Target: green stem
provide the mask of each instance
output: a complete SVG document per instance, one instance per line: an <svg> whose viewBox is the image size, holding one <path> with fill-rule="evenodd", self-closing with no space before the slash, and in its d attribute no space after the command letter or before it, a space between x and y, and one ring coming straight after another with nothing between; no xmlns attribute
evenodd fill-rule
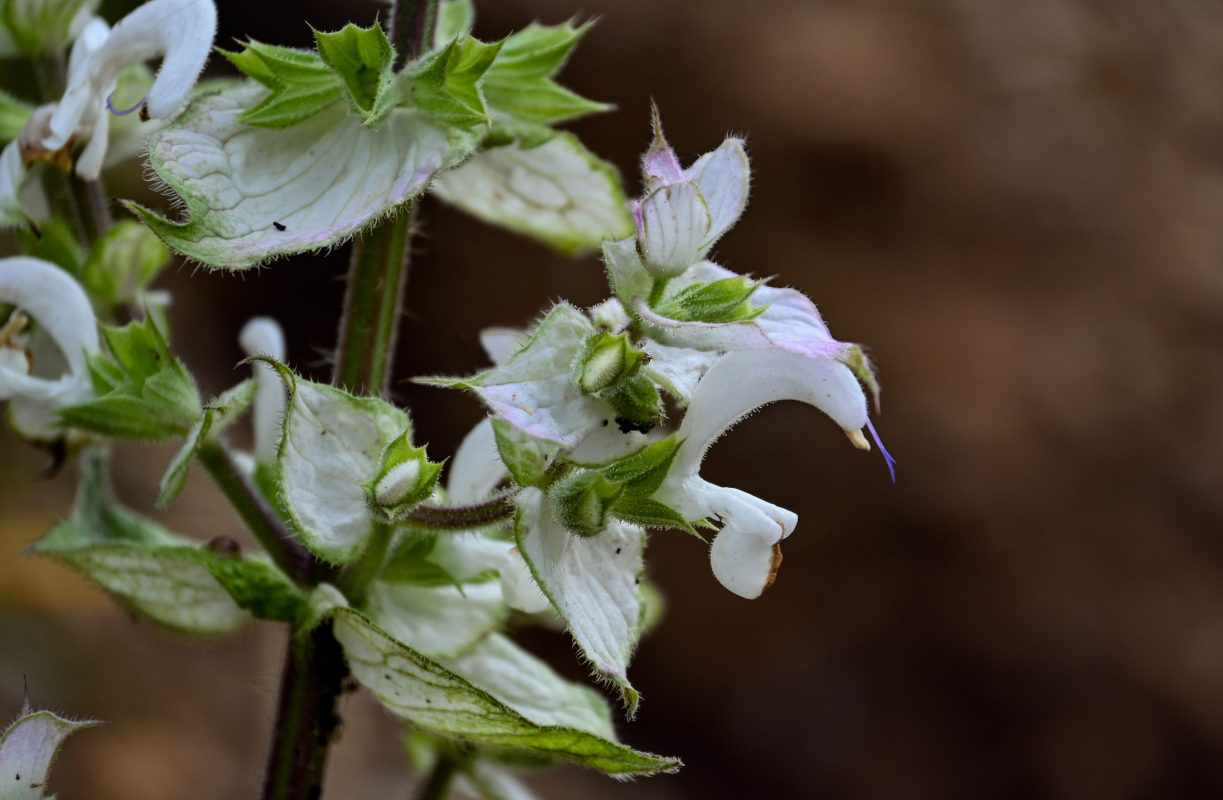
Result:
<svg viewBox="0 0 1223 800"><path fill-rule="evenodd" d="M429 48L436 28L437 8L437 0L395 0L388 22L389 28L389 37L397 52L396 62L393 67L398 71L407 61L417 58Z"/></svg>
<svg viewBox="0 0 1223 800"><path fill-rule="evenodd" d="M438 751L437 758L424 781L419 783L413 796L413 800L442 800L446 795L450 785L460 765L460 759L447 748L441 746Z"/></svg>
<svg viewBox="0 0 1223 800"><path fill-rule="evenodd" d="M666 286L670 280L666 278L656 278L653 282L647 302L650 308L655 307L662 299Z"/></svg>
<svg viewBox="0 0 1223 800"><path fill-rule="evenodd" d="M341 721L335 710L335 699L340 693L348 670L342 649L332 633L331 625L328 621L305 636L290 632L271 752L269 756L262 796L263 800L315 800L320 797L328 746Z"/></svg>
<svg viewBox="0 0 1223 800"><path fill-rule="evenodd" d="M358 561L351 565L340 577L339 587L352 606L360 606L364 600L367 588L380 572L384 562L392 539L393 526L383 523L376 523L370 543Z"/></svg>
<svg viewBox="0 0 1223 800"><path fill-rule="evenodd" d="M352 252L337 345L333 384L358 395L381 395L386 389L393 360L399 318L409 270L409 250L415 203L410 203L392 216L370 228L355 241Z"/></svg>
<svg viewBox="0 0 1223 800"><path fill-rule="evenodd" d="M312 585L317 582L318 565L316 559L295 540L268 501L238 469L226 448L220 442L207 442L201 446L198 455L200 461L247 526L281 569L300 585Z"/></svg>
<svg viewBox="0 0 1223 800"><path fill-rule="evenodd" d="M358 394L382 395L389 381L403 296L407 281L414 203L409 204L362 235L353 246L338 337L332 384ZM331 735L340 722L336 707L349 666L328 622L311 631L308 648L291 642L286 659L276 725L263 790L263 800L317 800L322 795L322 781ZM391 13L389 37L404 59L420 53L431 37L436 18L436 0L396 1ZM380 553L367 554L367 566L360 566L351 573L352 590L363 592L384 559L391 532L387 529Z"/></svg>

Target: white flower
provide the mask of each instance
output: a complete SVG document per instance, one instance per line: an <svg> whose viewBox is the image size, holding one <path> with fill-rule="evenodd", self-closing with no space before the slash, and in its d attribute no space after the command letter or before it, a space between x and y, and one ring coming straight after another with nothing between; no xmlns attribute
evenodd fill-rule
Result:
<svg viewBox="0 0 1223 800"><path fill-rule="evenodd" d="M216 10L212 0L152 0L118 22L103 39L95 33L87 54L77 59L69 76L68 85L49 124L50 133L42 142L51 151L65 146L73 136L91 132L98 135L98 120L102 119L119 74L125 67L161 56L163 60L153 85L141 103L150 118L168 118L185 103L209 55L216 28Z"/></svg>
<svg viewBox="0 0 1223 800"><path fill-rule="evenodd" d="M793 531L798 517L791 512L743 492L709 483L698 475L699 466L711 444L735 423L763 405L781 400L797 400L819 408L845 430L857 432L867 424L866 396L853 373L844 365L832 359L814 359L781 349L729 353L716 362L698 383L678 433L681 444L666 480L654 496L690 519L712 517L723 523L710 551L714 575L731 591L746 598L758 597L771 582L780 563L779 542Z"/></svg>
<svg viewBox="0 0 1223 800"><path fill-rule="evenodd" d="M20 134L0 152L0 228L21 224L27 216L18 196L27 174L26 164L45 159L68 166L67 150L79 141L87 142L76 162L76 173L86 180L98 179L110 144L110 98L122 69L162 55L163 60L152 87L140 103L120 115L142 108L142 119L167 120L184 105L210 53L216 26L216 11L212 0L154 0L140 7L110 28L99 18L93 18L81 27L69 57L67 87L60 101L39 107L29 118Z"/></svg>
<svg viewBox="0 0 1223 800"><path fill-rule="evenodd" d="M668 278L681 274L707 254L714 244L737 220L745 206L749 188L749 167L742 140L728 137L717 150L704 155L686 170L681 170L677 157L666 143L656 109L654 115L654 141L641 161L647 192L643 199L633 204L633 212L638 232L637 242L647 268L655 277Z"/></svg>
<svg viewBox="0 0 1223 800"><path fill-rule="evenodd" d="M280 441L286 401L286 387L274 368L264 362L254 362L252 368L256 382L256 392L253 411L254 447L254 457L259 464L275 464ZM271 318L258 317L250 320L243 328L239 335L239 344L248 357L264 356L283 363L286 356L284 335L278 323Z"/></svg>
<svg viewBox="0 0 1223 800"><path fill-rule="evenodd" d="M0 344L0 399L9 401L12 420L22 433L33 438L47 439L57 437L55 409L87 401L92 393L85 354L99 348L97 324L92 307L83 289L70 275L56 265L31 257L0 258L0 303L16 306ZM14 345L24 338L22 315L32 319L39 327L19 348ZM31 364L30 352L36 356Z"/></svg>

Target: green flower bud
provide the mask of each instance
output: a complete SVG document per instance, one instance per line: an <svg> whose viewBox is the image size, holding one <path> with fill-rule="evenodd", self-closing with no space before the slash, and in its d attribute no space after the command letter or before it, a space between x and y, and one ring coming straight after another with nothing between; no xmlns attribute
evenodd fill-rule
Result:
<svg viewBox="0 0 1223 800"><path fill-rule="evenodd" d="M425 448L411 445L411 431L406 431L387 446L382 455L377 475L362 485L365 490L367 501L374 514L390 524L401 521L409 511L430 497L438 481L444 463L435 463L427 460Z"/></svg>
<svg viewBox="0 0 1223 800"><path fill-rule="evenodd" d="M600 332L587 337L575 362L574 377L580 391L585 395L599 397L615 392L626 381L634 376L644 360L644 355L633 347L626 333L616 334Z"/></svg>
<svg viewBox="0 0 1223 800"><path fill-rule="evenodd" d="M575 470L552 485L548 491L548 498L554 515L567 529L576 534L585 536L597 534L606 528L611 507L619 496L623 487L623 483L610 481L597 471L585 470Z"/></svg>

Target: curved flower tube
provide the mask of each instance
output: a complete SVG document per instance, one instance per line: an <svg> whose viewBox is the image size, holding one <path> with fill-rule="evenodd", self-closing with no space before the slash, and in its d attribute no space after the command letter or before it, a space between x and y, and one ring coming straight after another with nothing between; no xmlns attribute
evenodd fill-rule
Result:
<svg viewBox="0 0 1223 800"><path fill-rule="evenodd" d="M252 368L256 382L256 392L253 405L252 420L254 435L254 456L257 462L263 464L272 464L276 462L285 411L287 392L284 382L272 366L262 362L253 362ZM286 347L282 329L274 319L266 317L255 317L246 323L239 335L239 344L248 357L265 356L283 364L286 356Z"/></svg>
<svg viewBox="0 0 1223 800"><path fill-rule="evenodd" d="M9 400L12 412L23 420L22 432L34 438L52 438L56 436L54 409L85 401L92 393L85 353L98 350L99 342L96 318L87 296L79 284L59 266L31 257L0 258L0 303L16 306L15 315L24 314L38 322L39 328L35 335L45 335L60 353L67 371L52 378L31 373L29 358L0 360L0 400ZM0 350L14 349L6 340Z"/></svg>
<svg viewBox="0 0 1223 800"><path fill-rule="evenodd" d="M797 400L819 408L852 436L861 437L861 429L867 425L866 396L850 368L831 359L814 359L781 349L730 352L715 363L697 385L678 433L681 443L670 472L655 497L691 519L713 517L723 522L711 548L711 563L716 577L728 590L748 599L757 597L771 584L780 563L779 542L793 531L798 519L793 513L741 491L712 484L699 477L699 467L710 445L742 418L763 405L782 400Z"/></svg>
<svg viewBox="0 0 1223 800"><path fill-rule="evenodd" d="M184 104L209 55L216 29L216 10L212 0L152 0L119 21L88 55L78 60L78 68L70 73L68 86L49 124L50 134L42 142L49 150L64 147L74 135L91 130L95 133L119 74L125 67L161 56L163 60L153 85L143 102L149 118L169 117Z"/></svg>

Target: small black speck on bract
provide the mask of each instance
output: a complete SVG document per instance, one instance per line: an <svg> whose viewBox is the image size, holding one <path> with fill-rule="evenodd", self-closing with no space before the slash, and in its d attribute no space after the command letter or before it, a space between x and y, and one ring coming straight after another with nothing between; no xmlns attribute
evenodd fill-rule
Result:
<svg viewBox="0 0 1223 800"><path fill-rule="evenodd" d="M277 231L284 232L288 227L278 221L273 221L273 226Z"/></svg>

